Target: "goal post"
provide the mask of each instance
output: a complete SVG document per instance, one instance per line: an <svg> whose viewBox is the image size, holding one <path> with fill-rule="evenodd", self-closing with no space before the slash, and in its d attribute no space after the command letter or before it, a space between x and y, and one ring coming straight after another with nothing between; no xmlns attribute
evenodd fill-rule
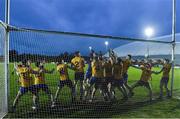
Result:
<svg viewBox="0 0 180 119"><path fill-rule="evenodd" d="M6 25L0 21L0 118L4 117L7 114L8 110L8 101L7 96L8 98L7 86L8 88L7 81L8 79L6 77L8 74L8 70L6 69L7 67L6 62L6 58L4 57L7 57L6 54L7 51L6 50Z"/></svg>
<svg viewBox="0 0 180 119"><path fill-rule="evenodd" d="M172 62L172 67L171 82L171 96L173 96L173 92L174 78L174 74L175 60L175 53L176 39L176 0L172 0L172 54L171 58Z"/></svg>

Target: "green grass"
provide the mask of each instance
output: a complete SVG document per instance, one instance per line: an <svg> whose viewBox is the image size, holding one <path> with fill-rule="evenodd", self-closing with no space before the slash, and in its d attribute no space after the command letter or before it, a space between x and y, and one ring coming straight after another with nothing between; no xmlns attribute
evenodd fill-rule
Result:
<svg viewBox="0 0 180 119"><path fill-rule="evenodd" d="M120 101L122 97L121 93L118 91L115 92L119 101L114 103L104 103L100 101L91 104L87 103L78 102L74 104L71 104L70 91L68 88L64 88L61 93L59 97L59 101L60 103L56 109L50 109L47 105L48 100L46 95L41 91L40 96L41 108L39 112L33 112L31 108L32 104L32 95L29 93L22 97L17 107L16 113L10 113L5 117L63 117L120 117L124 118L135 117L147 117L145 118L153 117L151 118L158 117L180 117L180 100L173 98L171 99L155 100L152 102L148 102L148 93L146 89L142 87L138 87L140 88L135 89L135 95L126 102ZM17 93L19 86L16 80L17 76L15 74L11 74L10 79L10 88L9 103L9 107L11 107L14 99ZM46 74L46 82L51 90L53 95L54 95L57 88L57 84L58 82L59 76L57 72L53 74ZM141 71L130 67L129 74L129 78L128 83L131 85L137 81L140 77ZM159 89L159 85L160 79L162 74L158 75L153 75L152 85L154 99L158 97ZM179 90L180 80L177 79L180 77L180 69L175 69L174 95L178 96ZM47 64L45 67L49 69L55 68L55 64ZM70 79L73 80L73 71L69 69ZM96 97L97 100L102 100L102 97L97 92ZM10 65L10 73L13 69L13 65ZM159 70L161 69L155 68L153 70Z"/></svg>

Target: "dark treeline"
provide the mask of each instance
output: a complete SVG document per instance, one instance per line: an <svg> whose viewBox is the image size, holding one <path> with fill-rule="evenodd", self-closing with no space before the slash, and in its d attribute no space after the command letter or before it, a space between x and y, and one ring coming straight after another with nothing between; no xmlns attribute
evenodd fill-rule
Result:
<svg viewBox="0 0 180 119"><path fill-rule="evenodd" d="M9 58L10 62L19 62L25 59L28 59L32 61L32 62L44 60L47 62L57 62L62 59L66 60L64 61L66 62L70 62L71 60L74 56L74 54L72 53L65 52L60 54L59 56L51 56L36 54L17 54L19 53L15 50L10 50L9 53ZM171 55L151 55L150 59L166 59L164 58L171 60ZM175 60L175 65L179 66L180 64L180 55L175 55L176 59ZM134 59L138 59L141 60L145 58L144 56L135 56L131 57ZM0 56L0 61L2 62L4 61L4 57L2 56ZM83 56L83 57L86 61L90 58L87 56Z"/></svg>
<svg viewBox="0 0 180 119"><path fill-rule="evenodd" d="M51 56L36 54L17 54L19 53L15 50L10 50L9 53L9 58L10 62L19 62L25 59L31 60L33 62L40 61L44 60L42 61L51 62L57 62L61 60L62 59L63 59L67 62L70 62L71 60L74 56L74 55L73 53L69 54L68 52L65 52L61 54L58 56ZM85 60L88 60L88 57L87 56L83 56L84 59L85 57Z"/></svg>

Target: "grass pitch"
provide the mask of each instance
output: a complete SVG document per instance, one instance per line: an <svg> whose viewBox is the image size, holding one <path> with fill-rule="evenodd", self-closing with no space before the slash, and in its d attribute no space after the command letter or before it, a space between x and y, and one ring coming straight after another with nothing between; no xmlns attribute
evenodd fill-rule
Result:
<svg viewBox="0 0 180 119"><path fill-rule="evenodd" d="M158 117L162 118L164 117L168 118L173 117L180 117L180 102L177 98L158 100L157 99L159 92L159 84L162 74L157 75L153 75L152 85L153 95L155 100L151 102L146 101L149 99L147 90L145 88L141 87L135 89L135 95L126 102L121 101L122 96L120 92L116 90L116 96L119 101L112 103L106 103L102 102L102 98L97 91L96 98L96 102L92 103L85 103L78 101L71 105L71 95L70 90L66 87L63 89L59 97L59 102L56 108L51 109L48 104L48 99L46 94L40 91L40 100L41 106L39 111L35 112L31 109L32 103L32 96L29 92L21 98L18 105L17 104L17 109L15 113L10 113L6 116L7 118L14 117L20 117L24 118L31 117L47 117L45 118L56 117L110 117L108 118L115 117L128 118L132 117L141 118L153 118ZM9 108L11 107L14 99L16 95L19 88L19 85L17 81L17 77L15 74L11 74L13 70L13 64L10 64L10 85L9 104ZM58 71L53 74L46 74L46 82L51 90L51 91L54 96L56 91L59 78ZM129 78L128 83L131 85L137 81L140 77L141 71L130 67L129 74ZM178 80L180 76L180 69L175 69L175 73L174 92L175 97L178 97L180 90L180 80ZM55 64L46 64L45 68L49 69L56 68ZM74 78L74 72L71 70L69 70L70 78L72 81ZM158 68L154 68L154 70L161 70ZM79 88L78 90L78 98L79 96Z"/></svg>

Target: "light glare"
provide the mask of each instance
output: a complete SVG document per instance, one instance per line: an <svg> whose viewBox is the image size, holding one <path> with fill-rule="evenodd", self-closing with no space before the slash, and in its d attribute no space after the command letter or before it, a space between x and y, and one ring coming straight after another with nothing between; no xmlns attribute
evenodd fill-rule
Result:
<svg viewBox="0 0 180 119"><path fill-rule="evenodd" d="M107 46L109 44L108 41L105 41L105 45Z"/></svg>
<svg viewBox="0 0 180 119"><path fill-rule="evenodd" d="M147 37L151 37L154 33L154 32L153 28L149 27L145 29L145 34Z"/></svg>
<svg viewBox="0 0 180 119"><path fill-rule="evenodd" d="M90 46L89 45L89 49L92 50L92 47Z"/></svg>

